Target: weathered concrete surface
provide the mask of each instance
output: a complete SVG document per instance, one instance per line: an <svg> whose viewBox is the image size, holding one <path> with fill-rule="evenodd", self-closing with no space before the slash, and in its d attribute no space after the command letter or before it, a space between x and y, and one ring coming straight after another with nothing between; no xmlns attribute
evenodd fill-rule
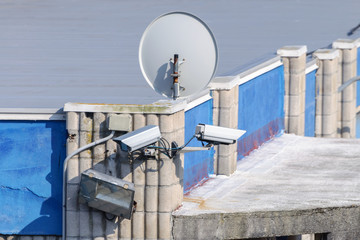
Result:
<svg viewBox="0 0 360 240"><path fill-rule="evenodd" d="M234 239L292 235L311 233L328 233L328 239L360 239L360 140L309 138L286 134L266 144L238 163L237 170L231 177L215 177L185 196L183 206L173 214L173 238L178 239Z"/></svg>

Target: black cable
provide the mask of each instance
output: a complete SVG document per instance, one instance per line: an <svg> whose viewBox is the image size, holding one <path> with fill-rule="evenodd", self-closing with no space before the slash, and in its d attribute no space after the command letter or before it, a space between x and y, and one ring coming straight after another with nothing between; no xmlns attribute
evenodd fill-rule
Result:
<svg viewBox="0 0 360 240"><path fill-rule="evenodd" d="M350 36L354 34L356 30L357 31L360 27L360 24L358 24L358 25L350 30L347 34L347 36Z"/></svg>
<svg viewBox="0 0 360 240"><path fill-rule="evenodd" d="M106 215L109 213L103 212L105 219L107 219L109 221L113 221L114 220L116 216L114 215L110 214L108 214L112 216L112 218L110 218Z"/></svg>
<svg viewBox="0 0 360 240"><path fill-rule="evenodd" d="M193 135L187 143L180 147L181 149L185 147L194 139L196 135Z"/></svg>
<svg viewBox="0 0 360 240"><path fill-rule="evenodd" d="M158 142L160 146L150 146L147 148L154 149L158 149L160 153L162 153L171 159L175 156L177 152L187 146L196 136L197 135L193 135L185 144L179 147L170 147L170 144L167 139L166 139L162 137Z"/></svg>

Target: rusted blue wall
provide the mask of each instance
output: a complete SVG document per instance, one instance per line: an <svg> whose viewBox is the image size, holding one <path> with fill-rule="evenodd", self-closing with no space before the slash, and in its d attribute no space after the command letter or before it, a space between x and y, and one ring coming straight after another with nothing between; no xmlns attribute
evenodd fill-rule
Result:
<svg viewBox="0 0 360 240"><path fill-rule="evenodd" d="M280 66L239 86L239 100L238 123L238 128L248 131L238 140L238 160L249 154L253 150L259 147L263 143L267 141L276 135L282 133L284 126L284 71L283 66Z"/></svg>
<svg viewBox="0 0 360 240"><path fill-rule="evenodd" d="M315 84L316 76L315 78L316 70L314 70L306 75L306 86L305 107L305 131L304 135L306 136L313 137L315 136L315 101L316 91Z"/></svg>
<svg viewBox="0 0 360 240"><path fill-rule="evenodd" d="M214 172L213 166L214 162L214 150L212 149L209 151L202 151L186 153L184 155L184 192L187 192L193 187L203 180L207 179L210 174ZM213 106L213 100L211 99L185 112L185 137L184 141L187 142L194 135L195 131L195 127L200 123L209 124L213 124L212 116L213 116L212 108ZM194 138L188 146L202 146L200 142Z"/></svg>
<svg viewBox="0 0 360 240"><path fill-rule="evenodd" d="M62 218L61 213L62 189L62 163L66 156L66 130L65 121L0 121L0 214L0 234L43 235L61 235Z"/></svg>

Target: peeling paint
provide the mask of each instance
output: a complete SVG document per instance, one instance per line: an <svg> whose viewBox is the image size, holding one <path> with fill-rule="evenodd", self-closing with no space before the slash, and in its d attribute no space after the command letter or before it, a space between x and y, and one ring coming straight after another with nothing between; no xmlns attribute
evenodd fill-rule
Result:
<svg viewBox="0 0 360 240"><path fill-rule="evenodd" d="M279 118L272 121L261 128L260 128L254 132L243 137L237 142L238 148L237 147L238 156L238 160L240 160L246 156L248 156L253 150L258 149L261 145L270 140L276 136L283 133L282 132L284 124L282 118Z"/></svg>
<svg viewBox="0 0 360 240"><path fill-rule="evenodd" d="M0 188L5 189L7 189L15 191L25 191L29 192L35 196L39 198L46 199L47 197L36 194L35 192L26 187L20 188L15 188L7 186L2 186L1 184Z"/></svg>
<svg viewBox="0 0 360 240"><path fill-rule="evenodd" d="M0 204L2 207L0 211L0 234L41 235L61 235L61 225L62 217L61 213L62 185L62 162L65 158L66 139L68 135L66 131L66 126L65 121L0 121Z"/></svg>

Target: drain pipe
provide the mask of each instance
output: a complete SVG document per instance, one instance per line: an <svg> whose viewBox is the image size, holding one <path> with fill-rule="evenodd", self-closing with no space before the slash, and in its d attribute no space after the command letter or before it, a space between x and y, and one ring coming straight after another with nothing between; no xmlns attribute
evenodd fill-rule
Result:
<svg viewBox="0 0 360 240"><path fill-rule="evenodd" d="M338 88L338 92L342 92L345 88L352 84L352 83L360 80L360 76L355 76L357 77L354 77L350 79L344 83Z"/></svg>
<svg viewBox="0 0 360 240"><path fill-rule="evenodd" d="M78 149L72 153L69 156L68 155L64 161L63 176L63 183L62 196L63 194L62 203L62 239L66 240L66 192L66 182L67 184L66 177L68 161L74 156L87 149L105 142L113 138L115 131L112 131L110 135L104 138L98 140L82 147Z"/></svg>

